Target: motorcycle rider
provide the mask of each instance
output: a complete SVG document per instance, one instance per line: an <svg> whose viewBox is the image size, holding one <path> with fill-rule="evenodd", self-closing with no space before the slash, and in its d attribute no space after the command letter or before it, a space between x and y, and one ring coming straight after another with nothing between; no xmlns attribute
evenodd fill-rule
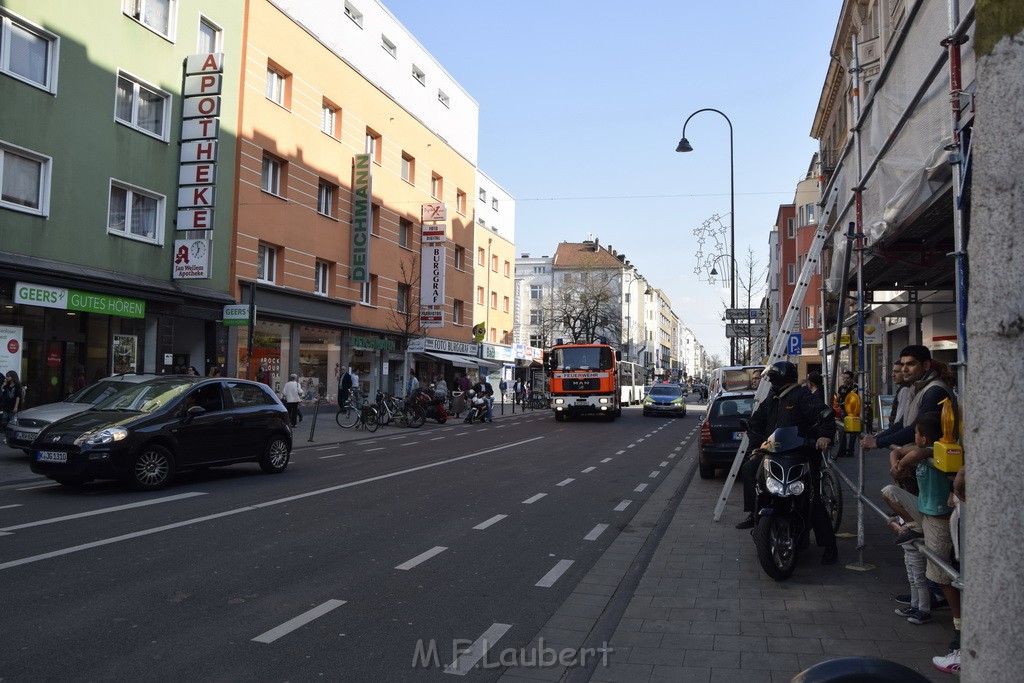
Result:
<svg viewBox="0 0 1024 683"><path fill-rule="evenodd" d="M771 393L758 406L750 418L748 431L752 451L741 467L744 498L744 510L749 513L748 517L736 525L736 529L750 529L756 525L756 479L765 453L756 447L778 428L796 426L803 438L816 438L815 449L828 449L835 434L834 418L821 419L822 404L799 386L796 366L786 361L776 361L767 368L761 376L771 384ZM824 548L821 564L836 564L837 550L834 531L826 510L819 497L815 496L811 512L811 521L817 545ZM808 453L813 484L817 487L819 466L818 454Z"/></svg>
<svg viewBox="0 0 1024 683"><path fill-rule="evenodd" d="M472 387L477 395L484 398L487 404L486 415L487 422L492 422L492 406L494 391L492 386L485 375L481 373L478 378L478 382Z"/></svg>

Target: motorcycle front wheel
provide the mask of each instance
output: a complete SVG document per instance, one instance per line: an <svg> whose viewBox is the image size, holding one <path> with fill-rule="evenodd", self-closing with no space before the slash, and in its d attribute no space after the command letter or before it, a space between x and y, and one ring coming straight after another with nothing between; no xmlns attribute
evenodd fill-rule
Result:
<svg viewBox="0 0 1024 683"><path fill-rule="evenodd" d="M760 517L753 531L753 536L759 561L766 574L777 581L788 579L794 572L797 560L797 552L799 537L792 520L785 516Z"/></svg>
<svg viewBox="0 0 1024 683"><path fill-rule="evenodd" d="M824 506L832 524L834 532L838 532L842 520L843 508L843 494L841 486L837 476L830 469L824 469L821 474L820 491L821 501Z"/></svg>

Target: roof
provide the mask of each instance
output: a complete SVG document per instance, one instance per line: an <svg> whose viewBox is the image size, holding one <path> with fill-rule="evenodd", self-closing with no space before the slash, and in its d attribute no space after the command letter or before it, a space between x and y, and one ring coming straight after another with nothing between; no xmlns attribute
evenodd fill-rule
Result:
<svg viewBox="0 0 1024 683"><path fill-rule="evenodd" d="M600 246L598 240L577 243L561 242L557 247L553 261L553 268L560 269L622 269L626 266L605 247Z"/></svg>

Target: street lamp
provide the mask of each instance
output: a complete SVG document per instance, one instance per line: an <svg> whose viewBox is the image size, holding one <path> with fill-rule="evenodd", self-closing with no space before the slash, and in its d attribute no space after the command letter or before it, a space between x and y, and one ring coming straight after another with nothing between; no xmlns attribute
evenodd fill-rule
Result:
<svg viewBox="0 0 1024 683"><path fill-rule="evenodd" d="M696 111L689 116L684 123L681 140L677 146L676 151L681 153L694 151L692 147L688 141L685 134L687 124L695 115L707 111L715 112L725 119L729 127L730 181L730 237L731 275L730 279L731 287L731 308L736 308L735 253L735 219L734 206L735 200L734 181L733 130L731 119L721 111L713 108L704 108ZM730 337L730 365L735 365L735 340Z"/></svg>

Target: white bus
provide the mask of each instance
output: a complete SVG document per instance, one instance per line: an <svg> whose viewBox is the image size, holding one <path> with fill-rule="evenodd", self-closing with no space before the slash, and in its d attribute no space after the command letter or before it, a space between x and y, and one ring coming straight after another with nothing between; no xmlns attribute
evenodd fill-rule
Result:
<svg viewBox="0 0 1024 683"><path fill-rule="evenodd" d="M635 405L641 403L644 398L644 387L647 383L646 370L644 366L626 361L618 362L620 390L620 404L625 405Z"/></svg>

